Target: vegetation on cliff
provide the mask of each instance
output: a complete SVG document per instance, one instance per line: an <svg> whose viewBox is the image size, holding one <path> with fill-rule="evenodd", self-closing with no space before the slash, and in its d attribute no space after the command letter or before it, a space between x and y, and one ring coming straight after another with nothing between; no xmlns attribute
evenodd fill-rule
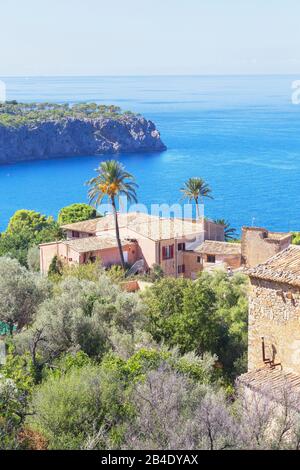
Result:
<svg viewBox="0 0 300 470"><path fill-rule="evenodd" d="M112 105L109 106L95 103L78 103L71 105L67 103L63 104L51 103L19 103L16 101L8 101L4 103L0 103L0 125L15 127L22 125L35 124L45 121L60 120L71 118L82 119L88 118L93 119L100 118L121 119L135 114L129 111L122 112L120 107Z"/></svg>

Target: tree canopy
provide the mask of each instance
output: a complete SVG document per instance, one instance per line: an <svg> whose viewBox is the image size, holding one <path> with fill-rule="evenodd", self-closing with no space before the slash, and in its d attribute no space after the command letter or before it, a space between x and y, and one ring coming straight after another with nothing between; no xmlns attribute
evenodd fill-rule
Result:
<svg viewBox="0 0 300 470"><path fill-rule="evenodd" d="M75 203L61 209L58 215L58 224L60 225L69 224L73 223L87 220L92 219L97 217L97 212L95 208L83 203Z"/></svg>

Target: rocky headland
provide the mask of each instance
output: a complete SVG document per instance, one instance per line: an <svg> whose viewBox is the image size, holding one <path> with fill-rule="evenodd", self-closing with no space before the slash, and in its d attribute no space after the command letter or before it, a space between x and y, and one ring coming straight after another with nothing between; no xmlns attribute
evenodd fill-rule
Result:
<svg viewBox="0 0 300 470"><path fill-rule="evenodd" d="M38 104L25 105L13 102L0 105L0 163L5 163L70 156L89 156L101 154L115 154L121 152L157 152L167 150L160 137L160 133L153 122L141 116L129 112L121 113L120 109L113 106L109 107L93 104L82 104L70 106L66 105Z"/></svg>

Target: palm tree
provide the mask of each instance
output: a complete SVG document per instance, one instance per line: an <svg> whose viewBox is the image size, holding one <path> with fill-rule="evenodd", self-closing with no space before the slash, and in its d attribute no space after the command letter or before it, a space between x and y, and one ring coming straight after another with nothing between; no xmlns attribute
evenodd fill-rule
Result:
<svg viewBox="0 0 300 470"><path fill-rule="evenodd" d="M109 199L111 203L113 211L116 236L122 268L125 270L125 265L124 258L120 236L118 220L118 215L116 205L116 198L121 195L126 196L129 202L137 202L136 189L138 186L134 181L134 177L126 171L123 165L115 160L109 160L111 161L102 162L96 170L97 176L88 181L87 184L90 188L88 194L90 204L94 203L96 207L102 202L105 197Z"/></svg>
<svg viewBox="0 0 300 470"><path fill-rule="evenodd" d="M229 222L223 219L219 219L214 221L214 223L215 223L223 226L224 228L225 241L229 241L237 239L236 238L236 229L231 227Z"/></svg>
<svg viewBox="0 0 300 470"><path fill-rule="evenodd" d="M196 205L197 216L200 220L199 200L200 201L204 202L204 197L208 198L213 199L209 185L201 178L196 177L190 178L184 183L184 187L181 190L184 199L188 199L190 201L194 201Z"/></svg>

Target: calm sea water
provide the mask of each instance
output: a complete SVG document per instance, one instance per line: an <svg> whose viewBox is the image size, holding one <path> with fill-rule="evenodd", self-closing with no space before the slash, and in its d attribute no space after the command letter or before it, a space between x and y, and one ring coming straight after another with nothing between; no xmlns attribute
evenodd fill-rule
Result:
<svg viewBox="0 0 300 470"><path fill-rule="evenodd" d="M5 78L9 98L21 101L48 101L59 102L92 101L119 105L124 109L139 112L156 123L168 148L166 152L154 154L121 154L119 158L136 177L139 187L138 193L139 201L148 206L152 203L178 203L181 196L179 190L183 182L191 176L200 176L206 179L212 188L215 200L206 203L205 214L213 218L226 218L238 229L243 225L259 225L274 230L300 230L300 107L291 103L291 82L300 78L295 76L225 77L170 77L99 77ZM87 202L85 181L91 177L102 157L86 156L15 164L0 166L0 229L4 229L14 211L21 208L32 209L56 216L61 207L74 202Z"/></svg>

